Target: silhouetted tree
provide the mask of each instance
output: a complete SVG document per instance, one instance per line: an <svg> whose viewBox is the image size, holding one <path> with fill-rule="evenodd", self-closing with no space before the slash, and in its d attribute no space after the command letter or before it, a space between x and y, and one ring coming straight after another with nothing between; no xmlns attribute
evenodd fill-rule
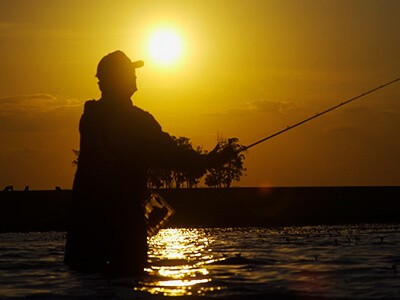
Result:
<svg viewBox="0 0 400 300"><path fill-rule="evenodd" d="M163 186L163 182L161 178L161 170L159 169L150 169L147 171L148 179L147 184L148 188L153 189L158 189L162 187Z"/></svg>
<svg viewBox="0 0 400 300"><path fill-rule="evenodd" d="M172 170L172 177L175 183L175 188L179 188L183 187L184 182L188 181L187 180L188 173L180 170ZM193 148L189 138L185 137L178 137L172 136L172 137L176 143L180 148L187 149L191 149Z"/></svg>
<svg viewBox="0 0 400 300"><path fill-rule="evenodd" d="M185 175L186 179L186 186L189 188L197 187L203 175L188 173L188 171ZM200 154L205 154L208 152L203 150L202 146L197 146L195 150L197 152Z"/></svg>
<svg viewBox="0 0 400 300"><path fill-rule="evenodd" d="M148 172L148 187L151 188L162 188L160 187L170 188L174 186L175 188L190 187L195 187L200 181L201 175L197 174L193 174L180 170L154 169L150 169ZM189 138L185 137L178 137L172 136L173 139L180 148L186 149L193 150L192 144ZM198 147L194 150L202 154L205 154L206 152L202 150L202 147Z"/></svg>
<svg viewBox="0 0 400 300"><path fill-rule="evenodd" d="M171 170L161 169L159 168L155 169L153 168L148 170L148 187L152 189L156 188L156 189L164 187L165 188L171 188L173 179L172 176L172 172Z"/></svg>
<svg viewBox="0 0 400 300"><path fill-rule="evenodd" d="M205 178L205 185L212 187L225 187L229 188L233 181L240 181L240 179L246 169L243 166L243 162L245 158L244 154L240 151L245 147L238 143L238 138L233 138L225 139L221 137L218 140L220 147L219 151L223 151L223 149L229 148L233 150L236 154L233 159L226 164L220 168L216 168L209 170Z"/></svg>

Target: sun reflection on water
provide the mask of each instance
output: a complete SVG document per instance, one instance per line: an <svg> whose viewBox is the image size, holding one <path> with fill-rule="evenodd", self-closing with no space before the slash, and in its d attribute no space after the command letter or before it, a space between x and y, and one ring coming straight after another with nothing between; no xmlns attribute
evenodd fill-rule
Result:
<svg viewBox="0 0 400 300"><path fill-rule="evenodd" d="M223 289L222 288L210 285L211 278L207 269L207 265L215 260L211 254L212 250L210 247L212 240L204 231L196 229L164 229L148 240L149 244L149 259L150 267L146 270L149 275L135 290L148 292L152 294L159 294L167 296L203 295L207 292Z"/></svg>

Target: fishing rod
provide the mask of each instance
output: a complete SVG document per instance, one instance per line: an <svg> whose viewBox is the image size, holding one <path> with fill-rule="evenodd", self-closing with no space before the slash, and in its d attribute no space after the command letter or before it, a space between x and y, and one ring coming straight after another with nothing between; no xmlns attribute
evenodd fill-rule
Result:
<svg viewBox="0 0 400 300"><path fill-rule="evenodd" d="M356 100L361 98L374 92L384 88L400 80L400 77L391 81L374 88L361 94L356 96L341 103L325 110L312 116L305 119L299 122L289 126L264 138L257 141L249 145L242 147L241 151L249 150L248 149L255 146L272 138L290 130L301 125L321 116L338 108Z"/></svg>

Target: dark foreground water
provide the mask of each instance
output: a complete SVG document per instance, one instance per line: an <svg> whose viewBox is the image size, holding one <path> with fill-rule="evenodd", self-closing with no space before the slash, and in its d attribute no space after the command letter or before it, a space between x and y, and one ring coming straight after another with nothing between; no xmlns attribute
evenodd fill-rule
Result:
<svg viewBox="0 0 400 300"><path fill-rule="evenodd" d="M54 232L46 233L14 233L0 234L0 298L59 299L165 299L169 296L184 296L181 298L255 299L400 299L400 225L374 225L262 228L196 229L165 229L149 240L150 246L150 268L145 278L132 278L110 279L97 275L87 275L76 273L62 263L65 233Z"/></svg>

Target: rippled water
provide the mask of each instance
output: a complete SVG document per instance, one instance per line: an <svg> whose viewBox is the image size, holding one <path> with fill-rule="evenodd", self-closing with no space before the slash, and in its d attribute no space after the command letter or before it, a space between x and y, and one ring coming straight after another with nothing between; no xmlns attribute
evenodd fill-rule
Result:
<svg viewBox="0 0 400 300"><path fill-rule="evenodd" d="M97 275L86 275L74 272L62 263L65 238L65 233L16 233L0 234L0 297L47 299L61 298L142 299L163 298L167 296L197 296L233 299L263 299L267 296L294 298L299 297L366 299L400 299L400 225L374 225L263 228L195 229L164 229L150 239L149 261L151 266L144 278L132 278L110 279Z"/></svg>

